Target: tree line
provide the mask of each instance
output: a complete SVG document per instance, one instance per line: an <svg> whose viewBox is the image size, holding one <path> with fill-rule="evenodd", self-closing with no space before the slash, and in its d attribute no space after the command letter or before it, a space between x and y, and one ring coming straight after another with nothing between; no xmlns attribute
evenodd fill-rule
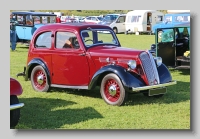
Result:
<svg viewBox="0 0 200 139"><path fill-rule="evenodd" d="M96 16L109 14L114 13L121 13L119 14L123 13L126 14L128 12L133 10L34 10L33 11L42 12L61 12L65 17L65 15L72 16L70 15L81 16ZM167 13L167 10L157 10L163 12L164 14ZM32 11L32 10L26 10L28 11Z"/></svg>

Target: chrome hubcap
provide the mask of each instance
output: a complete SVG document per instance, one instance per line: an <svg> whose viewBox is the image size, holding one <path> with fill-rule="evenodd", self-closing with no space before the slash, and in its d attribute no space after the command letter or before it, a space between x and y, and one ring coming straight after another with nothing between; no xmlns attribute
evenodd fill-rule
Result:
<svg viewBox="0 0 200 139"><path fill-rule="evenodd" d="M44 80L44 79L43 75L39 75L37 78L38 85L39 83L40 85L43 84Z"/></svg>
<svg viewBox="0 0 200 139"><path fill-rule="evenodd" d="M116 94L116 86L115 85L111 85L109 88L109 93L111 96L115 96Z"/></svg>

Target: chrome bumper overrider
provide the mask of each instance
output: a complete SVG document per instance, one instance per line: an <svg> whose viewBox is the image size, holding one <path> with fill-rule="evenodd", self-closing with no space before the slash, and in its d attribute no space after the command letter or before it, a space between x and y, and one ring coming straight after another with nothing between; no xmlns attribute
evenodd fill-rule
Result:
<svg viewBox="0 0 200 139"><path fill-rule="evenodd" d="M18 103L20 104L16 104L10 105L10 110L13 110L18 109L24 106L24 103Z"/></svg>
<svg viewBox="0 0 200 139"><path fill-rule="evenodd" d="M138 87L136 88L132 87L132 91L137 92L144 90L146 90L158 88L164 87L177 84L177 81L173 80L175 81L172 81L167 83L155 85L149 86Z"/></svg>

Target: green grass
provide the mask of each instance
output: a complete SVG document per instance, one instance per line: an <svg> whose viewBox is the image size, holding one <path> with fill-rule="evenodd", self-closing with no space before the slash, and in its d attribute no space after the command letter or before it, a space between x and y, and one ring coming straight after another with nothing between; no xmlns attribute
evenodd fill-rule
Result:
<svg viewBox="0 0 200 139"><path fill-rule="evenodd" d="M21 83L24 92L19 98L20 102L24 102L25 106L21 110L21 118L18 125L14 128L19 129L190 129L190 70L176 70L170 69L173 79L177 81L177 85L168 87L168 93L161 98L151 98L143 96L143 94L135 94L130 95L126 104L120 107L107 105L103 100L98 89L88 91L84 90L63 89L53 88L50 92L46 93L35 92L32 88L30 81L24 81L24 77L16 77L16 74L23 71L23 68L26 64L28 48L27 46L18 44L15 52L10 51L10 75L15 78ZM137 49L143 49L141 50L149 49L151 44L154 43L154 35L131 35L117 34L122 46Z"/></svg>

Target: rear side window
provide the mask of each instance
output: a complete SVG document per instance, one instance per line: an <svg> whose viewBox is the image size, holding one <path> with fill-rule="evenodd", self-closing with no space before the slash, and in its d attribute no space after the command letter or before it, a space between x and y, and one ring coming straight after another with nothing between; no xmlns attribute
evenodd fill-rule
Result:
<svg viewBox="0 0 200 139"><path fill-rule="evenodd" d="M41 34L37 37L36 43L35 41L35 47L38 48L48 48L46 49L51 48L51 34L53 33L49 32L45 32Z"/></svg>

